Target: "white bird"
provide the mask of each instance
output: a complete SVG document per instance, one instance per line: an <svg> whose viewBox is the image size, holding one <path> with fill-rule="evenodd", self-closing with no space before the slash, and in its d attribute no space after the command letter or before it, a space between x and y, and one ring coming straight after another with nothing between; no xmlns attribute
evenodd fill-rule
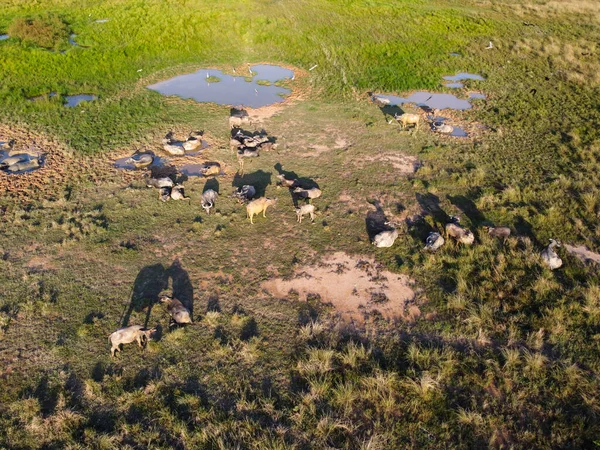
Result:
<svg viewBox="0 0 600 450"><path fill-rule="evenodd" d="M251 69L249 65L248 68L249 72L252 76L253 75L253 71Z"/></svg>
<svg viewBox="0 0 600 450"><path fill-rule="evenodd" d="M143 69L138 69L137 72L141 72L142 70Z"/></svg>
<svg viewBox="0 0 600 450"><path fill-rule="evenodd" d="M258 96L258 92L257 89L255 89L255 92Z"/></svg>
<svg viewBox="0 0 600 450"><path fill-rule="evenodd" d="M206 75L206 79L210 78L209 77L209 73L207 71Z"/></svg>
<svg viewBox="0 0 600 450"><path fill-rule="evenodd" d="M237 73L236 72L235 68L232 69L233 73Z"/></svg>
<svg viewBox="0 0 600 450"><path fill-rule="evenodd" d="M294 81L295 79L295 74L294 74L291 79L291 81Z"/></svg>
<svg viewBox="0 0 600 450"><path fill-rule="evenodd" d="M309 71L311 71L317 67L319 65L317 64L316 64L310 68Z"/></svg>
<svg viewBox="0 0 600 450"><path fill-rule="evenodd" d="M487 45L486 49L491 49L493 48L493 44L492 41L490 41L488 47Z"/></svg>

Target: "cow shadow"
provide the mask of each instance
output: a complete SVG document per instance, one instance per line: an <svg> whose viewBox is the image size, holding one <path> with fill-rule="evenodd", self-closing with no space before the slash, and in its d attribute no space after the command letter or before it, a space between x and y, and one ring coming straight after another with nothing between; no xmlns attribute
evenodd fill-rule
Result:
<svg viewBox="0 0 600 450"><path fill-rule="evenodd" d="M218 193L219 193L219 182L216 178L212 178L207 180L203 188L203 193L211 189Z"/></svg>
<svg viewBox="0 0 600 450"><path fill-rule="evenodd" d="M122 317L121 323L121 327L126 327L130 325L130 318L133 313L146 312L144 327L148 326L149 321L153 307L159 302L159 294L168 287L168 281L165 269L163 265L159 263L142 268L136 277L134 284L130 302Z"/></svg>
<svg viewBox="0 0 600 450"><path fill-rule="evenodd" d="M390 119L387 118L390 117L395 120L396 116L401 116L405 111L397 105L383 105L385 106L380 106L379 108L383 115L386 122Z"/></svg>
<svg viewBox="0 0 600 450"><path fill-rule="evenodd" d="M123 314L121 320L121 327L126 327L131 325L130 320L133 313L145 312L146 313L143 325L147 329L153 309L159 302L160 295L172 285L173 297L181 301L184 306L188 309L193 318L193 287L188 274L182 267L179 259L175 259L171 265L167 268L159 263L147 266L141 269L135 279L131 297L129 304Z"/></svg>
<svg viewBox="0 0 600 450"><path fill-rule="evenodd" d="M232 186L235 188L240 188L245 185L252 185L256 190L256 196L257 198L265 196L267 186L272 184L271 181L272 172L266 172L262 170L259 170L254 172L241 175L242 174L236 173L232 182Z"/></svg>
<svg viewBox="0 0 600 450"><path fill-rule="evenodd" d="M193 302L194 296L193 287L188 272L184 270L179 259L177 257L165 272L169 280L172 287L172 292L173 298L177 299L189 310L191 318L193 318Z"/></svg>
<svg viewBox="0 0 600 450"><path fill-rule="evenodd" d="M424 194L416 193L415 196L417 201L424 212L432 216L435 221L441 223L445 224L450 222L451 220L450 216L441 208L440 203L440 199L435 195L430 193Z"/></svg>
<svg viewBox="0 0 600 450"><path fill-rule="evenodd" d="M447 195L447 199L463 213L468 217L471 222L475 225L481 224L486 221L485 215L478 209L473 201L469 198L463 195L459 195L455 196Z"/></svg>
<svg viewBox="0 0 600 450"><path fill-rule="evenodd" d="M275 171L276 169L279 175L283 175L284 177L285 178L289 180L298 179L298 177L297 172L284 170L284 169L281 163L277 163L274 165Z"/></svg>
<svg viewBox="0 0 600 450"><path fill-rule="evenodd" d="M367 233L371 242L375 236L383 231L388 231L394 229L385 223L389 221L384 212L380 202L378 200L374 200L369 202L376 208L375 211L369 211L365 219L365 224Z"/></svg>
<svg viewBox="0 0 600 450"><path fill-rule="evenodd" d="M537 238L533 230L533 226L522 216L518 215L514 224L515 229L519 235L528 237L532 242L536 246L542 246L542 245Z"/></svg>

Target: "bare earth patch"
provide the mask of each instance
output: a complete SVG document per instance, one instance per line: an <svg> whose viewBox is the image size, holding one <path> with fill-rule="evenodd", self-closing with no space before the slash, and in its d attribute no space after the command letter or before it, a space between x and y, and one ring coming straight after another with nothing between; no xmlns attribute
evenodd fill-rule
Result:
<svg viewBox="0 0 600 450"><path fill-rule="evenodd" d="M582 245L577 246L573 246L568 244L563 245L568 252L574 255L578 258L584 262L592 261L596 263L600 263L600 254L591 251L586 247Z"/></svg>
<svg viewBox="0 0 600 450"><path fill-rule="evenodd" d="M383 153L378 155L368 156L362 157L363 161L370 162L380 162L392 167L397 170L401 174L406 174L406 175L414 173L419 166L419 162L416 158L412 156L394 153Z"/></svg>
<svg viewBox="0 0 600 450"><path fill-rule="evenodd" d="M331 303L343 318L356 321L362 321L371 313L376 311L388 319L400 318L412 321L420 315L420 311L415 302L414 282L405 275L389 272L371 258L351 256L341 252L337 252L324 260L317 266L307 266L298 268L291 280L276 278L263 282L261 286L275 296L283 298L287 297L290 291L296 291L304 300L309 295L319 294L322 303Z"/></svg>

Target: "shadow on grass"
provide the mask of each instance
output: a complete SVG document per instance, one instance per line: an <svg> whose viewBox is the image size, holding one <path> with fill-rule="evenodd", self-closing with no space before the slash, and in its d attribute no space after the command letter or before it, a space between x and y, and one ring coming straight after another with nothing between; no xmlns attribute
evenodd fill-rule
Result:
<svg viewBox="0 0 600 450"><path fill-rule="evenodd" d="M374 200L369 202L377 209L374 211L368 211L365 221L366 230L369 237L370 241L373 241L374 237L378 234L383 231L388 231L394 229L389 226L385 224L388 220L382 208L381 204L378 200Z"/></svg>
<svg viewBox="0 0 600 450"><path fill-rule="evenodd" d="M233 180L232 185L235 188L240 188L245 185L252 185L256 190L256 198L263 197L265 196L267 186L272 184L271 181L272 172L266 172L262 170L259 170L254 172L242 175L236 173Z"/></svg>
<svg viewBox="0 0 600 450"><path fill-rule="evenodd" d="M187 271L184 270L179 259L175 259L170 267L166 268L160 263L144 267L140 271L136 277L130 302L121 318L121 327L126 327L130 325L130 320L133 313L145 312L144 328L148 326L153 307L159 303L159 297L161 293L167 289L171 283L173 293L173 297L181 301L184 306L190 311L190 314L193 318L193 287Z"/></svg>

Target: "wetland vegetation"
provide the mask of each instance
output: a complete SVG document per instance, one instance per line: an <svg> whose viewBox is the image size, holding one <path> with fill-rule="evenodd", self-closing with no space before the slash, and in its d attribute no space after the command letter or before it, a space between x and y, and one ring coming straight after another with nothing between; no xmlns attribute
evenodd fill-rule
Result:
<svg viewBox="0 0 600 450"><path fill-rule="evenodd" d="M600 6L594 1L323 1L139 1L25 0L3 4L0 10L0 46L0 141L3 160L20 154L43 155L43 167L21 175L0 171L0 420L0 448L193 449L597 448L600 444L600 279L596 255L600 250L600 58ZM256 77L293 91L283 103L251 111L244 129L265 130L275 145L246 161L243 174L230 147L229 106L163 96L145 86L210 67L226 76L249 77L249 65L272 64L294 71L294 81ZM403 130L392 117L405 112L428 116L421 102L469 134L461 139L432 132L427 125ZM317 220L298 223L290 190L277 186L278 174L323 192L314 201ZM426 237L456 216L476 237L471 247L449 240L436 252L424 251ZM112 359L107 336L129 324L158 328L144 350L130 343ZM160 202L143 176L166 176L177 172L191 202ZM255 186L258 196L278 197L278 206L248 222L245 207L230 196L245 185ZM168 133L186 136L200 129L203 143L196 155L166 156L161 139ZM402 100L426 92L453 96L470 107L446 110L425 101L375 103L370 93ZM193 324L169 328L169 315L158 299L166 290L188 307ZM556 249L564 265L555 271L545 267L539 254L552 237L568 244ZM399 234L391 248L375 248L370 239L392 221ZM134 151L155 154L152 166L137 170L125 163ZM484 80L463 79L465 88L445 88L444 75L478 73ZM487 225L508 225L513 233L506 239L491 238L482 228ZM201 195L210 189L220 194L209 215L201 208ZM65 109L63 98L84 93L96 99ZM199 169L218 161L222 173L206 178ZM566 251L576 245L594 253L584 261ZM353 304L351 319L339 312ZM347 283L355 276L362 281L354 288Z"/></svg>

